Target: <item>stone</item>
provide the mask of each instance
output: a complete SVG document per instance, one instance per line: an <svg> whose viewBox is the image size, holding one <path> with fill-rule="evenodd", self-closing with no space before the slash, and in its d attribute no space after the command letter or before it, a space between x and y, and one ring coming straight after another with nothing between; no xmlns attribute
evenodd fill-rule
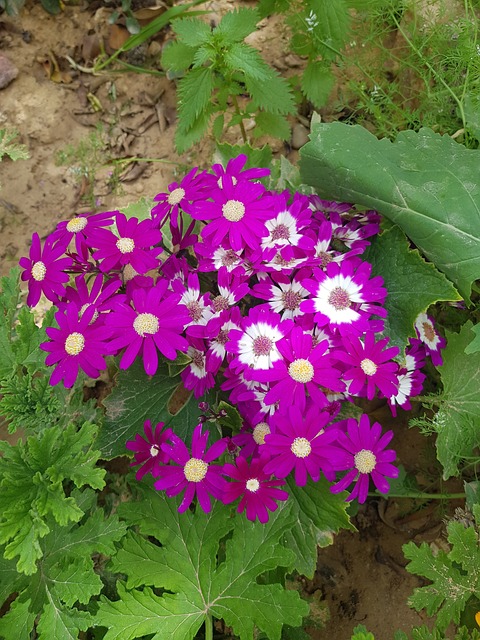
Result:
<svg viewBox="0 0 480 640"><path fill-rule="evenodd" d="M309 139L308 136L308 130L303 124L297 123L293 126L292 133L291 145L293 149L299 149L307 143Z"/></svg>
<svg viewBox="0 0 480 640"><path fill-rule="evenodd" d="M0 89L7 87L17 76L19 72L16 66L4 55L0 54Z"/></svg>

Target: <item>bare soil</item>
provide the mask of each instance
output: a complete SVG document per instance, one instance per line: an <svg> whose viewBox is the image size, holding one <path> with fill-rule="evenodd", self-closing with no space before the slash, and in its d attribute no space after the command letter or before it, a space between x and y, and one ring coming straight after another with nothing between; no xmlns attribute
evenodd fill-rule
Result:
<svg viewBox="0 0 480 640"><path fill-rule="evenodd" d="M27 253L32 232L37 231L42 238L49 234L60 220L68 219L81 211L117 209L142 197L153 197L192 165L208 166L213 148L207 143L196 147L189 154L179 157L174 148L175 116L175 85L164 77L109 72L98 76L71 67L66 56L82 67L90 67L89 55L95 54L95 35L107 42L111 35L108 19L111 10L97 2L90 5L69 6L58 16L49 16L38 3L29 3L17 19L0 14L0 55L6 55L19 71L17 78L0 92L0 127L16 127L31 156L28 160L15 162L3 161L0 166L0 275L4 274ZM331 547L319 550L318 566L314 579L304 581L305 592L316 596L323 603L325 623L324 629L308 629L314 639L349 640L354 627L361 622L374 632L377 640L390 640L398 627L406 631L425 622L424 618L406 606L407 598L422 581L407 572L401 546L409 540L443 545L443 504L421 504L394 499L374 499L360 509L354 520L358 533L342 532ZM59 166L55 160L68 144L77 145L101 124L106 156L115 159L138 157L155 158L161 162L125 164L115 192L110 185L112 166L97 167L94 179L89 181L70 166ZM385 427L397 431L396 445L400 462L425 485L430 477L440 477L435 465L432 442L407 427L403 416L394 421L381 406L377 411ZM254 42L278 68L287 73L301 63L288 53L285 35L274 21L265 21ZM138 56L154 65L168 32L164 32ZM212 12L212 21L235 4L226 0L205 4ZM274 151L286 153L295 161L291 148L275 143Z"/></svg>

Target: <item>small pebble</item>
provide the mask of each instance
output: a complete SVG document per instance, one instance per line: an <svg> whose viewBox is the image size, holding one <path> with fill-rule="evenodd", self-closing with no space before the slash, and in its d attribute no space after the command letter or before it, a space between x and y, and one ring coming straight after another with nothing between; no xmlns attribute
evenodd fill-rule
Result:
<svg viewBox="0 0 480 640"><path fill-rule="evenodd" d="M308 129L301 124L297 122L293 127L292 132L292 136L291 145L293 149L299 149L307 143L309 139L308 136Z"/></svg>
<svg viewBox="0 0 480 640"><path fill-rule="evenodd" d="M6 56L0 54L0 89L7 87L17 76L19 72L17 68Z"/></svg>

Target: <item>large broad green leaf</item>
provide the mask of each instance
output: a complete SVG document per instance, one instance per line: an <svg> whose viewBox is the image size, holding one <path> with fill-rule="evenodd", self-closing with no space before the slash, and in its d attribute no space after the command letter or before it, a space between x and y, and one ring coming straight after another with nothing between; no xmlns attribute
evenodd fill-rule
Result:
<svg viewBox="0 0 480 640"><path fill-rule="evenodd" d="M385 335L389 337L391 344L398 346L402 350L406 347L410 336L415 336L414 323L418 314L425 312L430 305L442 300L457 301L460 297L451 283L432 263L427 263L417 250L411 250L407 239L399 227L395 226L375 238L364 254L364 259L372 264L372 273L383 277L388 294L385 306L389 313L385 323Z"/></svg>
<svg viewBox="0 0 480 640"><path fill-rule="evenodd" d="M333 543L334 535L341 529L348 529L355 530L346 512L347 505L345 501L346 493L334 495L330 491L328 482L323 478L318 482L309 481L305 487L298 487L291 478L288 482L292 504L292 512L297 521L295 526L286 532L285 537L288 548L292 549L296 556L294 567L300 573L312 579L317 563L317 552L318 546L325 547Z"/></svg>
<svg viewBox="0 0 480 640"><path fill-rule="evenodd" d="M443 352L443 365L440 369L444 390L440 398L440 407L433 420L437 433L437 455L444 468L444 479L457 473L459 461L465 457L471 456L474 448L480 446L480 353L466 354L465 349L472 339L472 324L469 322L463 326L459 334L446 332L447 346Z"/></svg>
<svg viewBox="0 0 480 640"><path fill-rule="evenodd" d="M104 402L106 409L106 421L101 425L96 444L102 452L102 458L107 459L126 454L125 443L129 440L133 440L137 433L143 434L144 421L148 419L153 423L162 422L172 427L177 435L182 438L189 438L198 422L198 417L201 413L198 405L200 401L214 401L213 392L201 398L194 398L193 394L185 390L179 376L171 377L167 364L161 365L154 376L146 376L142 361L137 360L128 370L118 372L117 385Z"/></svg>
<svg viewBox="0 0 480 640"><path fill-rule="evenodd" d="M480 203L479 158L478 151L468 150L447 136L441 136L428 129L401 132L394 143L386 139L379 140L364 128L337 123L313 125L311 140L301 151L301 172L303 181L315 187L321 196L359 204L375 209L398 225L423 253L428 258L455 283L463 297L469 302L472 282L480 277Z"/></svg>
<svg viewBox="0 0 480 640"><path fill-rule="evenodd" d="M309 607L294 590L287 590L280 584L258 584L257 578L271 570L292 565L294 555L279 542L286 530L296 525L289 502L280 506L266 525L254 524L241 517L232 518L229 507L216 503L209 515L202 512L177 514L179 499L171 499L143 485L141 502L122 505L121 513L132 524L138 525L144 535L154 536L162 547L137 533L131 533L113 560L114 570L127 576L126 587L119 583L120 600L115 602L102 598L97 616L98 624L109 628L104 640L132 640L146 634L154 634L152 640L192 640L208 615L223 620L241 640L253 640L255 627L264 631L271 640L280 640L283 624L300 626L304 615L308 614ZM226 543L223 553L219 554L220 543L233 528L233 533ZM170 591L157 596L150 587Z"/></svg>

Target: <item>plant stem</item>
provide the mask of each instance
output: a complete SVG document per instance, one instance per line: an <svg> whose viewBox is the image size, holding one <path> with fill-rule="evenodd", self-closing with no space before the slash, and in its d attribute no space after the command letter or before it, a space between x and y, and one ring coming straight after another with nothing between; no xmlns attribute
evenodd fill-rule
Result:
<svg viewBox="0 0 480 640"><path fill-rule="evenodd" d="M243 119L241 119L239 124L243 140L246 145L248 141L248 140L245 128L244 129ZM241 116L241 114L238 102L236 95L232 96L236 114L240 116Z"/></svg>
<svg viewBox="0 0 480 640"><path fill-rule="evenodd" d="M441 396L427 396L419 395L410 398L410 401L419 402L420 402L440 407L441 403Z"/></svg>
<svg viewBox="0 0 480 640"><path fill-rule="evenodd" d="M213 640L213 620L211 615L207 614L205 622L205 640Z"/></svg>
<svg viewBox="0 0 480 640"><path fill-rule="evenodd" d="M386 497L391 498L409 498L430 500L435 499L439 500L458 499L465 498L466 496L465 492L457 493L445 493L433 494L425 492L419 492L414 491L410 492L400 493L389 492ZM380 496L376 493L368 494L375 498Z"/></svg>

